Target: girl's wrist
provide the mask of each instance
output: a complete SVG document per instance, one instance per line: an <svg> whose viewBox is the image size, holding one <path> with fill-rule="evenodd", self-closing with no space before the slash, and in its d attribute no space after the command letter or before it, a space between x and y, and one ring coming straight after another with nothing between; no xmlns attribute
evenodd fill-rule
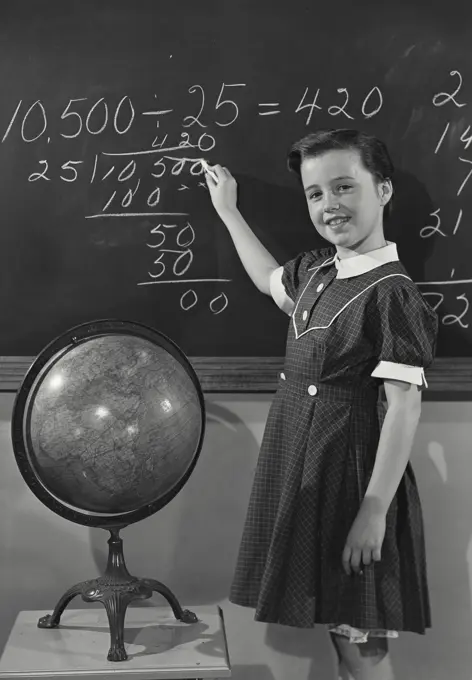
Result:
<svg viewBox="0 0 472 680"><path fill-rule="evenodd" d="M232 208L228 207L219 208L217 212L222 219L229 218L239 217L240 215L239 211L236 205Z"/></svg>
<svg viewBox="0 0 472 680"><path fill-rule="evenodd" d="M361 506L361 510L367 514L376 516L385 517L387 513L388 509L387 505L382 499L377 496L366 494L362 502Z"/></svg>

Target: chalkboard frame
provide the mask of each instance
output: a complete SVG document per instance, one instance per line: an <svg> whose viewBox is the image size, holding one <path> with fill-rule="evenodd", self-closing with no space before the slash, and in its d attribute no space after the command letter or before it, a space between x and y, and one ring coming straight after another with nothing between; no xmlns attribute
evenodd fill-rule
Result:
<svg viewBox="0 0 472 680"><path fill-rule="evenodd" d="M189 357L200 381L204 393L275 393L279 375L283 367L283 357ZM448 399L472 394L472 358L438 357L426 373L429 388L423 393L427 400L429 394L449 394ZM0 392L17 392L28 369L36 357L18 356L0 356Z"/></svg>

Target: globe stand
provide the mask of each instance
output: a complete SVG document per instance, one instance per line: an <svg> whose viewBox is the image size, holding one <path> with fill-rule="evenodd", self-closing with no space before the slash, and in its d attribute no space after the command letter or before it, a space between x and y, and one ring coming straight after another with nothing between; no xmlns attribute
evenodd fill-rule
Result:
<svg viewBox="0 0 472 680"><path fill-rule="evenodd" d="M128 572L123 555L123 542L119 535L121 527L108 528L110 535L108 542L109 550L106 572L103 576L76 584L72 587L60 598L52 614L45 615L38 620L38 628L56 628L59 624L62 613L73 598L80 594L85 602L101 602L106 610L109 624L111 645L107 657L108 661L123 661L128 658L124 645L124 625L126 610L132 600L142 600L150 598L154 590L165 597L170 605L176 618L185 623L194 623L198 621L197 616L191 611L182 609L176 597L165 585L154 579L140 578L134 577Z"/></svg>

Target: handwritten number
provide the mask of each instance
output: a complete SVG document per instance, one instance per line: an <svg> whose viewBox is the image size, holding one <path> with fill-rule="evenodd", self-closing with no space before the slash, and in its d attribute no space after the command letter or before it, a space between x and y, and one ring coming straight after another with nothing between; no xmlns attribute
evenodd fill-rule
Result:
<svg viewBox="0 0 472 680"><path fill-rule="evenodd" d="M195 233L193 228L190 223L186 223L188 224L180 230L176 238L176 241L179 246L184 248L190 246L194 242L195 238ZM186 239L182 242L183 237Z"/></svg>
<svg viewBox="0 0 472 680"><path fill-rule="evenodd" d="M160 253L162 254L154 261L154 265L159 265L161 269L158 273L154 274L150 272L148 272L150 277L154 279L156 279L163 275L165 271L165 266L163 262L161 261L164 255L164 253Z"/></svg>
<svg viewBox="0 0 472 680"><path fill-rule="evenodd" d="M462 209L459 209L459 211L455 226L453 231L453 235L455 235L460 225L462 219L463 211Z"/></svg>
<svg viewBox="0 0 472 680"><path fill-rule="evenodd" d="M316 104L321 89L318 88L311 104L305 103L305 99L308 93L309 88L307 87L299 104L295 112L296 114L306 108L310 109L306 121L306 125L309 125L315 108L321 111L321 107Z"/></svg>
<svg viewBox="0 0 472 680"><path fill-rule="evenodd" d="M155 207L159 203L161 195L160 187L156 187L151 193L148 198L147 201L147 205L150 207Z"/></svg>
<svg viewBox="0 0 472 680"><path fill-rule="evenodd" d="M72 116L78 118L78 130L73 134L69 134L61 133L61 136L65 138L70 139L77 137L80 133L82 131L83 123L82 119L79 113L74 111L69 111L70 107L73 102L84 101L87 99L85 98L81 98L77 99L70 99L69 102L61 116L61 119L64 120Z"/></svg>
<svg viewBox="0 0 472 680"><path fill-rule="evenodd" d="M203 133L199 138L198 143L198 147L200 151L206 153L212 150L216 145L216 141L213 136L206 133ZM206 143L204 144L205 139Z"/></svg>
<svg viewBox="0 0 472 680"><path fill-rule="evenodd" d="M150 174L154 177L154 178L159 179L165 174L166 170L166 166L162 158L159 158L153 165L154 168L161 168L161 172L154 172Z"/></svg>
<svg viewBox="0 0 472 680"><path fill-rule="evenodd" d="M464 143L465 147L467 150L469 146L472 141L472 134L469 134L471 128L470 124L465 131L461 134L460 141Z"/></svg>
<svg viewBox="0 0 472 680"><path fill-rule="evenodd" d="M180 305L183 310L187 311L196 305L198 301L198 297L193 289L190 289L183 294L180 299Z"/></svg>
<svg viewBox="0 0 472 680"><path fill-rule="evenodd" d="M109 177L114 171L115 170L115 166L112 166L103 176L101 179L101 181L103 181Z"/></svg>
<svg viewBox="0 0 472 680"><path fill-rule="evenodd" d="M115 190L110 198L104 207L103 206L102 212L105 213L105 212L111 204L113 201L116 195L117 191Z"/></svg>
<svg viewBox="0 0 472 680"><path fill-rule="evenodd" d="M135 160L131 160L119 174L117 180L123 182L129 180L134 174L136 170L137 165Z"/></svg>
<svg viewBox="0 0 472 680"><path fill-rule="evenodd" d="M138 181L134 190L130 189L126 192L125 196L121 204L123 208L125 208L129 207L134 197L137 192L140 185L141 179L138 179Z"/></svg>
<svg viewBox="0 0 472 680"><path fill-rule="evenodd" d="M462 183L457 193L457 196L459 196L467 183L472 174L472 168L471 168L466 177ZM463 162L467 163L472 166L472 160L459 157L459 160Z"/></svg>
<svg viewBox="0 0 472 680"><path fill-rule="evenodd" d="M108 107L103 97L102 97L92 106L87 116L86 121L86 128L89 133L93 135L97 135L104 131L107 125L109 115L108 111ZM105 112L103 125L98 130L94 131L90 129L90 119L95 109L103 101L104 111Z"/></svg>
<svg viewBox="0 0 472 680"><path fill-rule="evenodd" d="M456 89L452 94L450 93L442 92L435 94L432 101L434 106L438 107L442 106L451 101L458 107L462 107L466 105L466 103L461 103L457 102L455 98L458 94L462 86L462 77L460 72L454 70L450 72L450 76L458 76L459 80L459 84Z"/></svg>
<svg viewBox="0 0 472 680"><path fill-rule="evenodd" d="M420 238L428 238L437 233L444 237L448 236L443 232L442 232L440 228L441 224L441 219L439 214L441 209L439 207L437 210L430 214L430 217L435 217L436 221L436 225L428 225L423 227L420 231Z"/></svg>
<svg viewBox="0 0 472 680"><path fill-rule="evenodd" d="M159 136L156 136L152 144L152 148L162 148L164 145L168 137L168 134L166 134L161 142L158 143Z"/></svg>
<svg viewBox="0 0 472 680"><path fill-rule="evenodd" d="M36 100L28 110L24 117L21 129L22 140L28 143L35 141L45 132L47 126L47 122L46 113L43 105L40 100ZM34 137L30 138L26 138L24 129L27 120L30 114L37 105L40 109L42 114L43 122L43 127L41 131Z"/></svg>
<svg viewBox="0 0 472 680"><path fill-rule="evenodd" d="M467 314L470 304L465 294L463 294L456 297L456 300L462 300L465 304L463 312L460 315L448 314L443 317L442 323L445 325L451 325L457 323L463 328L468 328L469 324L462 321L463 317Z"/></svg>
<svg viewBox="0 0 472 680"><path fill-rule="evenodd" d="M17 106L4 135L2 139L2 143L5 141L12 127L20 108L22 103L22 100L20 100Z"/></svg>
<svg viewBox="0 0 472 680"><path fill-rule="evenodd" d="M171 171L172 175L176 176L180 175L184 168L187 161L187 158L179 159L172 158L174 159L169 159L174 161L174 165Z"/></svg>
<svg viewBox="0 0 472 680"><path fill-rule="evenodd" d="M202 86L197 84L189 88L188 92L192 94L198 91L201 93L201 100L202 98L201 106L199 112L196 116L188 116L184 117L183 122L183 127L190 127L195 124L197 124L203 128L208 127L199 120L203 112L205 104L205 94Z"/></svg>
<svg viewBox="0 0 472 680"><path fill-rule="evenodd" d="M433 305L431 305L434 311L436 312L443 302L445 295L439 292L427 292L427 291L423 293L424 298L425 297L430 297L437 296L439 299L437 303Z"/></svg>
<svg viewBox="0 0 472 680"><path fill-rule="evenodd" d="M216 315L224 311L227 307L229 303L228 299L225 293L222 293L216 297L211 301L209 306L211 311Z"/></svg>
<svg viewBox="0 0 472 680"><path fill-rule="evenodd" d="M201 163L201 160L198 160L193 163L192 164L190 168L190 174L193 176L199 176L203 174L204 174L204 169Z"/></svg>
<svg viewBox="0 0 472 680"><path fill-rule="evenodd" d="M182 132L184 133L181 133L182 140L179 144L179 148L195 148L195 145L192 145L190 141L190 135L186 132Z"/></svg>
<svg viewBox="0 0 472 680"><path fill-rule="evenodd" d="M179 255L175 262L173 267L173 271L176 276L181 276L187 272L192 263L193 259L193 254L191 250L187 249ZM178 269L182 259L184 264L182 269L178 270ZM185 266L185 258L189 259Z"/></svg>
<svg viewBox="0 0 472 680"><path fill-rule="evenodd" d="M158 234L161 238L160 242L155 244L151 244L147 243L146 245L151 248L156 248L162 246L165 241L166 237L166 234L160 230L161 225L158 225L158 229L157 230L155 229L151 230L151 233L156 234Z"/></svg>
<svg viewBox="0 0 472 680"><path fill-rule="evenodd" d="M82 164L84 161L75 161L69 160L61 166L62 171L63 170L71 171L72 175L70 178L65 177L62 175L59 177L63 180L69 182L73 182L77 179L78 175L77 171L74 165Z"/></svg>
<svg viewBox="0 0 472 680"><path fill-rule="evenodd" d="M229 105L235 108L234 117L229 121L224 123L216 121L216 124L222 127L228 126L234 123L237 119L239 115L239 109L236 103L232 100L221 100L223 93L225 87L245 87L245 84L227 84L223 83L219 94L215 109L219 109L221 107L225 105Z"/></svg>
<svg viewBox="0 0 472 680"><path fill-rule="evenodd" d="M377 86L374 86L365 98L362 107L362 112L363 116L367 119L371 118L379 112L383 105L383 98L382 94L380 90ZM370 99L374 94L376 93L378 97L379 101L377 107L372 109L369 114L366 111L366 106Z"/></svg>
<svg viewBox="0 0 472 680"><path fill-rule="evenodd" d="M346 97L343 106L330 106L328 109L328 113L334 116L343 113L348 119L353 120L353 117L348 114L345 109L348 103L349 99L349 94L347 88L338 88L337 91L339 94L344 93Z"/></svg>
<svg viewBox="0 0 472 680"><path fill-rule="evenodd" d="M450 122L447 122L447 123L440 139L435 149L435 152L433 153L437 154L440 148L447 133L450 126Z"/></svg>
<svg viewBox="0 0 472 680"><path fill-rule="evenodd" d="M39 164L45 166L44 170L41 172L32 173L28 178L29 183L30 182L37 181L37 180L42 179L50 181L50 178L46 176L46 174L48 170L48 161L46 160L41 160L40 159Z"/></svg>
<svg viewBox="0 0 472 680"><path fill-rule="evenodd" d="M133 105L129 96L124 96L120 101L117 106L115 113L114 120L114 127L116 132L121 135L127 133L131 127L135 117L135 111ZM118 129L118 117L122 106L125 100L128 100L130 118L127 125L122 129Z"/></svg>

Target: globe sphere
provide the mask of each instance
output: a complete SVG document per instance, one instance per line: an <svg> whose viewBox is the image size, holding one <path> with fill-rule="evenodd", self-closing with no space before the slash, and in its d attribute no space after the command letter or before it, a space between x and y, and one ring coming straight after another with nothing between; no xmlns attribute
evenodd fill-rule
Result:
<svg viewBox="0 0 472 680"><path fill-rule="evenodd" d="M54 354L39 372L30 388L23 415L26 449L21 468L29 467L28 481L33 489L38 484L60 504L83 513L111 516L131 513L167 498L174 488L189 474L200 449L203 430L202 405L198 384L179 352L140 335L116 332L88 337Z"/></svg>

